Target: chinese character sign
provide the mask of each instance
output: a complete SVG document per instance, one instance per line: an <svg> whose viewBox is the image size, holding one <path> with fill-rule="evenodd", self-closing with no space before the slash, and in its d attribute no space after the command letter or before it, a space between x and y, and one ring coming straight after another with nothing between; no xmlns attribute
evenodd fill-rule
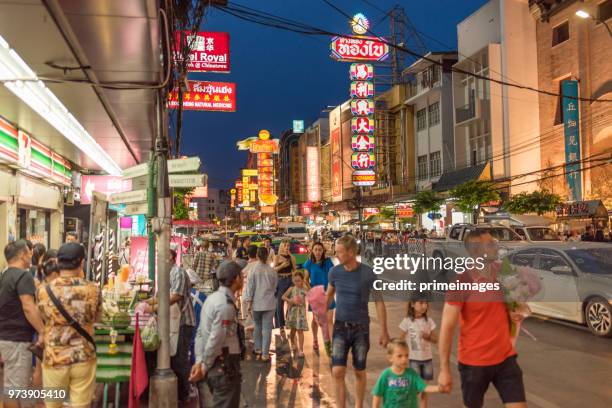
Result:
<svg viewBox="0 0 612 408"><path fill-rule="evenodd" d="M189 91L183 94L183 110L215 111L234 112L236 109L236 83L198 81L189 81ZM175 109L179 107L178 95L178 90L169 93L168 100L168 108Z"/></svg>
<svg viewBox="0 0 612 408"><path fill-rule="evenodd" d="M564 80L562 83L562 99L565 143L566 173L566 177L570 194L571 201L580 201L582 198L582 189L580 143L579 123L578 102L577 98L578 94L578 82L574 80Z"/></svg>
<svg viewBox="0 0 612 408"><path fill-rule="evenodd" d="M369 81L373 79L374 70L372 64L360 63L353 63L350 67L350 79L353 81L357 80L362 81Z"/></svg>
<svg viewBox="0 0 612 408"><path fill-rule="evenodd" d="M199 32L194 35L185 30L183 37L184 44L190 46L191 50L187 67L189 72L211 72L230 73L230 61L229 34L224 32ZM175 62L179 62L181 57L180 52L175 49ZM176 44L180 44L180 32L175 32Z"/></svg>
<svg viewBox="0 0 612 408"><path fill-rule="evenodd" d="M372 98L374 94L374 87L372 82L364 81L353 81L351 84L351 90L350 94L352 98Z"/></svg>

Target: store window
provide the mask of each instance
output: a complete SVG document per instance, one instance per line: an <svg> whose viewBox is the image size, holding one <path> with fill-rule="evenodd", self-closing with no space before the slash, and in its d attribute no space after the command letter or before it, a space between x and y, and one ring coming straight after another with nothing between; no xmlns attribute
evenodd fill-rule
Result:
<svg viewBox="0 0 612 408"><path fill-rule="evenodd" d="M553 28L552 37L552 45L553 47L566 41L569 39L569 23L570 22L566 21Z"/></svg>
<svg viewBox="0 0 612 408"><path fill-rule="evenodd" d="M430 176L432 177L436 177L440 175L441 173L441 156L440 151L438 151L430 154Z"/></svg>
<svg viewBox="0 0 612 408"><path fill-rule="evenodd" d="M49 249L50 214L50 211L41 210L18 208L17 225L17 229L19 233L18 239L27 239L34 243L42 243Z"/></svg>
<svg viewBox="0 0 612 408"><path fill-rule="evenodd" d="M436 102L428 106L428 111L429 127L437 125L440 121L440 119L439 102Z"/></svg>
<svg viewBox="0 0 612 408"><path fill-rule="evenodd" d="M428 175L428 156L426 155L422 155L417 158L418 170L418 179L421 180L427 179Z"/></svg>
<svg viewBox="0 0 612 408"><path fill-rule="evenodd" d="M426 129L427 125L426 118L427 114L426 112L426 108L424 108L417 111L417 131L423 130Z"/></svg>

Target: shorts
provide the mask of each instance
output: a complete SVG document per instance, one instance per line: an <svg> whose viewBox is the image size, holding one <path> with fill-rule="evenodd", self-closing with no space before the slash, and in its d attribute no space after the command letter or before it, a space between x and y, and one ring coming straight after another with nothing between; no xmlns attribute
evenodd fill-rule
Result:
<svg viewBox="0 0 612 408"><path fill-rule="evenodd" d="M86 405L92 402L94 395L96 384L96 358L90 361L54 367L43 364L42 372L43 382L43 387L48 388L55 388L67 390L71 406L77 406ZM59 408L63 406L63 401L46 401L46 408Z"/></svg>
<svg viewBox="0 0 612 408"><path fill-rule="evenodd" d="M369 324L365 323L348 323L339 321L335 321L333 326L332 345L332 366L347 366L347 362L349 350L352 352L352 362L355 370L365 370L368 351L370 346L369 337Z"/></svg>
<svg viewBox="0 0 612 408"><path fill-rule="evenodd" d="M21 342L0 340L0 355L4 363L4 390L20 388L25 389L30 388L30 380L32 372L32 353L27 348L32 344L29 342Z"/></svg>
<svg viewBox="0 0 612 408"><path fill-rule="evenodd" d="M429 381L433 380L434 376L433 367L433 362L430 358L430 360L409 360L409 367L416 371L423 380Z"/></svg>
<svg viewBox="0 0 612 408"><path fill-rule="evenodd" d="M526 402L525 391L522 376L522 371L517 362L517 355L506 358L503 362L496 365L486 366L472 366L458 363L461 380L461 386L464 405L468 408L479 408L483 407L483 403L484 395L487 390L490 383L492 382L504 404Z"/></svg>

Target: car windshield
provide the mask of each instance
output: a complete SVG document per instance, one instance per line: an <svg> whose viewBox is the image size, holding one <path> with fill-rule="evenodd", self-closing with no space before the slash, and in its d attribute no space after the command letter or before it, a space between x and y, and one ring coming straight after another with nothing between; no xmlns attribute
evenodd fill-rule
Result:
<svg viewBox="0 0 612 408"><path fill-rule="evenodd" d="M556 232L549 228L545 227L530 227L526 229L529 236L530 240L535 241L561 241L556 233Z"/></svg>
<svg viewBox="0 0 612 408"><path fill-rule="evenodd" d="M306 228L304 227L287 227L287 233L292 234L298 234L307 233Z"/></svg>
<svg viewBox="0 0 612 408"><path fill-rule="evenodd" d="M567 250L566 253L583 272L588 273L606 275L612 274L612 247L608 248L600 247L599 248L575 249Z"/></svg>
<svg viewBox="0 0 612 408"><path fill-rule="evenodd" d="M521 241L521 237L513 231L507 228L485 228L487 227L481 229L483 229L490 233L492 237L502 242L507 241ZM464 234L464 240L466 235L468 233Z"/></svg>

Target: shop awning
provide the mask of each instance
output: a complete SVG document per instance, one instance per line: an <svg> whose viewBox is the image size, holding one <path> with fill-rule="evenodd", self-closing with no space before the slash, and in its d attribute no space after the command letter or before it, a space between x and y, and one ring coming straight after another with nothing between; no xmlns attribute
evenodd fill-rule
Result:
<svg viewBox="0 0 612 408"><path fill-rule="evenodd" d="M218 225L207 221L199 220L175 220L172 224L176 227L180 227L184 226L189 227L209 228L213 228L215 229L220 227Z"/></svg>
<svg viewBox="0 0 612 408"><path fill-rule="evenodd" d="M456 170L443 173L438 181L434 185L432 190L441 192L449 190L465 182L475 180L490 180L490 167L488 162L485 163Z"/></svg>

